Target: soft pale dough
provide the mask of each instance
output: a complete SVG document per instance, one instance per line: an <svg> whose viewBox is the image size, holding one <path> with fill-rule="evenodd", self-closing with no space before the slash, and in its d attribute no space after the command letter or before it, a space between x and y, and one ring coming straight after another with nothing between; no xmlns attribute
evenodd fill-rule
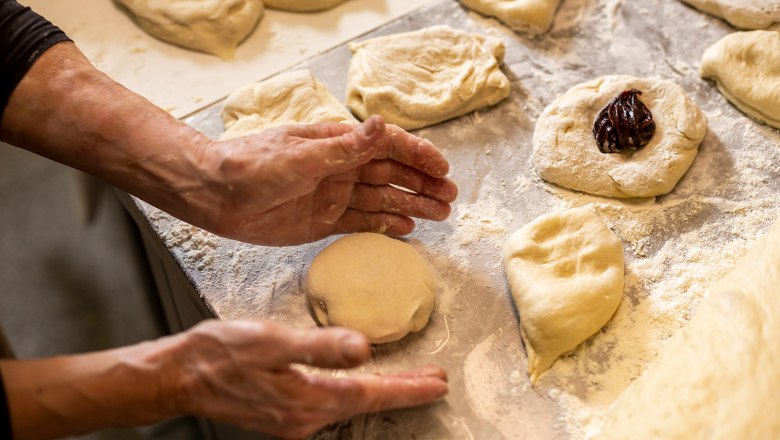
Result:
<svg viewBox="0 0 780 440"><path fill-rule="evenodd" d="M780 31L752 31L750 32L738 32L727 35L705 51L701 62L700 73L703 78L709 78L715 81L719 90L731 103L750 117L780 129Z"/></svg>
<svg viewBox="0 0 780 440"><path fill-rule="evenodd" d="M541 177L548 181L572 189L605 196L624 198L657 196L671 191L693 162L697 154L697 148L706 133L707 119L697 105L687 96L682 88L671 81L614 75L601 77L573 87L551 103L538 118L533 137L533 162ZM651 111L656 124L656 130L649 143L639 151L624 151L620 153L603 154L599 150L592 131L595 118L600 110L612 99L625 90L634 88L643 91L639 98Z"/></svg>
<svg viewBox="0 0 780 440"><path fill-rule="evenodd" d="M479 108L495 104L509 95L509 82L499 67L505 50L502 42L495 38L474 33L467 33L442 25L411 32L386 36L350 44L350 48L353 53L348 76L347 105L359 118L364 119L373 114L382 115L387 122L396 124L406 129L414 129L438 123L470 112Z"/></svg>
<svg viewBox="0 0 780 440"><path fill-rule="evenodd" d="M617 308L622 296L624 281L624 261L622 243L588 207L571 209L541 216L512 234L504 246L504 263L512 295L520 315L522 334L528 357L528 368L532 383L563 354L572 350L606 324Z"/></svg>
<svg viewBox="0 0 780 440"><path fill-rule="evenodd" d="M694 316L686 326L667 341L656 359L612 406L600 437L606 439L698 439L719 440L742 439L776 439L780 433L780 221L760 243L750 250L741 264L711 288Z"/></svg>
<svg viewBox="0 0 780 440"><path fill-rule="evenodd" d="M254 29L264 12L263 2L259 0L115 0L120 4L125 6L136 18L140 26L148 33L160 39L183 47L217 55L226 59L232 58L236 48Z"/></svg>
<svg viewBox="0 0 780 440"><path fill-rule="evenodd" d="M310 12L328 9L336 6L347 0L265 0L265 4L268 8L300 12Z"/></svg>
<svg viewBox="0 0 780 440"><path fill-rule="evenodd" d="M764 29L775 23L780 22L780 2L777 0L680 0L702 11L716 16L725 20L735 27L746 29Z"/></svg>
<svg viewBox="0 0 780 440"><path fill-rule="evenodd" d="M552 24L560 0L460 0L462 4L484 15L495 17L516 31L526 32L532 34L540 34L546 32Z"/></svg>
<svg viewBox="0 0 780 440"><path fill-rule="evenodd" d="M400 339L410 332L421 330L427 323L433 307L436 288L432 272L427 263L412 246L380 234L370 233L358 233L341 238L324 249L313 261L307 274L306 291L309 302L319 322L323 325L341 326L357 330L363 333L374 343L392 342Z"/></svg>
<svg viewBox="0 0 780 440"><path fill-rule="evenodd" d="M330 93L326 86L321 83L307 70L300 70L278 75L270 79L245 86L235 91L226 99L222 114L225 131L219 139L229 139L244 136L277 126L296 124L310 124L322 122L330 122L353 123L357 122L348 110Z"/></svg>

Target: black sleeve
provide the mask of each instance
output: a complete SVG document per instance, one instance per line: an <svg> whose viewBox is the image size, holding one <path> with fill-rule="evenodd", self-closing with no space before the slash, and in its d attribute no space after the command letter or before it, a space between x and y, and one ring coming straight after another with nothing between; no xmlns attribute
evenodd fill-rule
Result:
<svg viewBox="0 0 780 440"><path fill-rule="evenodd" d="M8 406L6 394L3 381L2 374L0 374L0 439L12 439L12 431L10 413Z"/></svg>
<svg viewBox="0 0 780 440"><path fill-rule="evenodd" d="M1 119L10 95L38 57L56 43L70 40L65 33L29 8L21 5L14 0L0 0L0 119Z"/></svg>

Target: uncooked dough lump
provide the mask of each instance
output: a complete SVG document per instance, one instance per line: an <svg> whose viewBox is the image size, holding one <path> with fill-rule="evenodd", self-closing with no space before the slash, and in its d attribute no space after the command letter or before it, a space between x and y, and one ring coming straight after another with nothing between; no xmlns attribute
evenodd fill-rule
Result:
<svg viewBox="0 0 780 440"><path fill-rule="evenodd" d="M260 132L266 129L282 125L301 124L310 124L324 122L357 123L356 119L351 114L329 91L326 86L321 83L307 70L300 70L278 75L270 79L245 86L235 91L226 99L222 114L225 131L219 139L229 139Z"/></svg>
<svg viewBox="0 0 780 440"><path fill-rule="evenodd" d="M780 22L780 2L777 0L680 0L702 11L724 19L732 25L739 28L748 29L764 29L775 23Z"/></svg>
<svg viewBox="0 0 780 440"><path fill-rule="evenodd" d="M262 0L115 0L125 6L136 18L139 25L148 33L162 40L187 48L213 54L226 59L232 58L236 48L255 28L264 11Z"/></svg>
<svg viewBox="0 0 780 440"><path fill-rule="evenodd" d="M564 187L593 194L619 198L650 197L669 193L692 164L707 128L707 119L698 106L687 96L682 88L671 81L614 75L601 77L573 87L546 107L537 121L533 137L533 163L543 179ZM657 128L648 144L638 151L625 150L614 154L601 154L593 134L594 121L600 110L622 91L636 89L642 92L639 98L652 114Z"/></svg>
<svg viewBox="0 0 780 440"><path fill-rule="evenodd" d="M582 342L602 328L615 312L621 300L624 283L624 256L621 242L589 207L571 209L541 216L512 234L504 246L504 263L512 296L520 314L521 330L528 357L528 369L532 383L555 362L559 356L574 349Z"/></svg>
<svg viewBox="0 0 780 440"><path fill-rule="evenodd" d="M750 250L740 264L711 288L688 324L666 341L656 359L613 405L608 414L600 436L604 439L625 439L629 438L667 440L699 439L718 440L743 439L776 439L780 433L780 306L780 221L761 242Z"/></svg>
<svg viewBox="0 0 780 440"><path fill-rule="evenodd" d="M534 34L540 34L546 32L552 24L560 0L460 0L463 5L484 15L495 17L514 30Z"/></svg>
<svg viewBox="0 0 780 440"><path fill-rule="evenodd" d="M467 33L442 25L411 32L392 35L350 44L350 48L353 53L348 76L347 105L362 120L373 114L382 115L386 121L408 129L420 128L463 115L477 109L495 104L509 95L510 87L508 80L499 67L505 51L503 43L496 38L474 33Z"/></svg>
<svg viewBox="0 0 780 440"><path fill-rule="evenodd" d="M336 6L347 0L265 0L265 5L270 8L298 12L310 12L328 9Z"/></svg>
<svg viewBox="0 0 780 440"><path fill-rule="evenodd" d="M712 79L716 84L720 92L735 106L749 116L759 121L780 129L780 31L752 31L750 32L737 32L728 35L706 50L701 60L700 73L702 77Z"/></svg>
<svg viewBox="0 0 780 440"><path fill-rule="evenodd" d="M436 288L433 274L427 263L411 245L381 234L369 233L358 233L341 238L330 245L314 258L308 272L306 282L306 291L309 302L320 324L327 326L342 326L362 332L374 343L384 343L399 340L410 332L420 331L427 323L433 308Z"/></svg>

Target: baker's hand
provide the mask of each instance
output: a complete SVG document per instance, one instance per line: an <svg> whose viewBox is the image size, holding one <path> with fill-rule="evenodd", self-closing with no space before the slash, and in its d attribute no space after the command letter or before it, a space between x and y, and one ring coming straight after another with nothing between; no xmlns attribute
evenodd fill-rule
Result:
<svg viewBox="0 0 780 440"><path fill-rule="evenodd" d="M450 214L450 204L457 196L457 186L444 176L448 173L448 163L430 141L414 136L395 126L386 125L380 117L375 116L355 125L331 123L281 127L267 130L259 134L211 144L205 154L210 170L213 191L218 192L217 203L205 227L220 235L248 242L267 245L289 245L317 240L332 234L366 231L383 232L400 235L411 232L414 227L413 217L436 220L444 220ZM392 185L412 190L405 191Z"/></svg>
<svg viewBox="0 0 780 440"><path fill-rule="evenodd" d="M304 374L291 364L304 364L325 368L351 368L363 363L369 358L369 346L364 336L352 331L338 328L301 330L261 321L207 321L184 333L185 341L180 348L178 380L180 392L177 399L178 411L225 422L287 438L303 437L329 424L346 419L356 414L424 404L441 397L448 392L446 373L440 367L430 366L398 374L384 375L359 375L337 378Z"/></svg>

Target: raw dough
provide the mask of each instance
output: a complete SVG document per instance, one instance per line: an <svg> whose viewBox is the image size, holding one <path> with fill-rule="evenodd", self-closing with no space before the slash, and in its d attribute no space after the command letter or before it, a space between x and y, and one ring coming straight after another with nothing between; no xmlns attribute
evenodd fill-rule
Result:
<svg viewBox="0 0 780 440"><path fill-rule="evenodd" d="M479 108L495 104L509 95L509 82L499 67L505 50L502 42L495 38L474 33L467 33L442 25L411 32L380 37L348 45L353 53L348 76L347 105L359 118L364 119L373 114L381 114L388 123L396 124L406 129L415 129L434 124L463 115Z"/></svg>
<svg viewBox="0 0 780 440"><path fill-rule="evenodd" d="M723 38L705 51L701 62L700 73L703 78L709 78L715 81L719 90L732 104L752 118L780 129L780 31L753 31L732 33Z"/></svg>
<svg viewBox="0 0 780 440"><path fill-rule="evenodd" d="M495 17L516 31L526 32L532 34L540 34L546 32L552 24L560 0L460 0L462 4L471 9L485 15Z"/></svg>
<svg viewBox="0 0 780 440"><path fill-rule="evenodd" d="M326 86L321 83L307 70L300 70L278 75L270 79L245 86L235 91L226 99L222 114L225 131L219 139L229 139L260 132L271 127L294 124L307 124L327 122L357 123L356 119L328 90Z"/></svg>
<svg viewBox="0 0 780 440"><path fill-rule="evenodd" d="M780 22L780 2L777 0L680 0L702 11L716 16L725 20L735 27L746 29L764 29L775 23Z"/></svg>
<svg viewBox="0 0 780 440"><path fill-rule="evenodd" d="M263 2L259 0L115 0L120 4L126 7L136 18L139 25L148 33L162 40L187 48L213 54L226 59L232 58L236 48L255 28L264 11Z"/></svg>
<svg viewBox="0 0 780 440"><path fill-rule="evenodd" d="M665 343L657 358L615 403L608 414L600 437L607 439L753 439L777 439L780 429L780 222L777 222L760 244L750 250L743 261L711 289L688 324Z"/></svg>
<svg viewBox="0 0 780 440"><path fill-rule="evenodd" d="M328 9L336 6L347 0L265 0L265 4L268 8L300 12L310 12Z"/></svg>
<svg viewBox="0 0 780 440"><path fill-rule="evenodd" d="M561 355L572 350L606 324L617 308L622 296L624 281L624 261L622 243L588 207L571 209L541 216L512 234L504 246L504 263L512 295L520 315L521 329L528 357L528 368L532 384Z"/></svg>
<svg viewBox="0 0 780 440"><path fill-rule="evenodd" d="M421 330L427 323L433 307L436 288L432 272L427 263L411 245L377 233L359 233L342 237L324 249L313 261L307 274L306 285L307 298L321 325L341 326L354 329L363 333L374 343L392 342L400 339L410 332Z"/></svg>
<svg viewBox="0 0 780 440"><path fill-rule="evenodd" d="M533 161L541 177L548 181L572 189L599 195L622 198L657 196L671 191L695 159L698 146L706 133L707 119L697 105L687 96L682 88L671 81L612 75L602 77L573 87L551 103L538 118L533 137ZM639 98L651 111L656 124L656 130L650 142L639 151L604 154L600 152L592 132L595 117L608 102L620 93L633 87L643 92Z"/></svg>

